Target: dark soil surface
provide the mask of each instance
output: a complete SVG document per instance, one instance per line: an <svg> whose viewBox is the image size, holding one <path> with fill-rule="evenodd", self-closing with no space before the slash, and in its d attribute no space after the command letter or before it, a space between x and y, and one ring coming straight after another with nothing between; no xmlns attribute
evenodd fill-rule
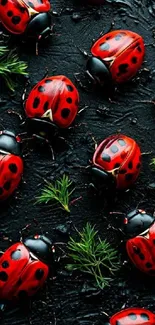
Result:
<svg viewBox="0 0 155 325"><path fill-rule="evenodd" d="M79 48L84 49L89 53L92 39L97 39L101 31L107 31L113 22L113 29L129 29L143 35L146 46L146 52L145 61L141 70L134 80L127 84L120 87L114 94L111 103L103 93L96 90L86 92L76 83L80 94L81 106L88 106L77 118L73 128L66 132L65 137L68 143L64 146L55 146L55 162L51 160L50 152L31 143L24 150L25 156L24 161L25 165L23 181L16 192L9 201L1 206L0 217L1 226L0 235L0 246L2 250L6 249L11 243L19 240L21 230L29 225L28 229L23 231L24 236L42 232L57 242L67 242L69 233L75 235L74 226L81 230L87 221L95 224L102 239L106 238L117 248L122 260L122 267L109 287L101 292L93 288L92 280L79 274L71 274L65 271L65 259L66 245L61 245L62 250L56 249L62 257L55 273L56 277L53 281L52 274L43 289L33 300L29 308L17 309L11 308L3 314L1 325L24 324L43 325L74 325L103 324L104 317L103 311L111 315L118 311L122 308L136 306L147 308L155 312L155 293L154 278L149 278L134 268L128 260L120 243L122 236L118 229L115 215L109 215L110 211L128 212L136 207L144 208L153 213L155 200L155 193L150 184L154 183L155 172L151 168L149 164L154 155L155 127L155 104L147 104L140 101L154 99L155 83L155 39L155 9L153 5L153 0L112 0L106 1L104 5L93 7L70 1L56 0L53 4L53 10L59 13L63 8L62 15L53 17L55 25L55 34L46 46L39 47L39 56L35 56L35 51L34 47L17 44L20 57L28 63L28 69L30 76L31 87L44 76L47 67L49 76L63 74L75 82L74 74L79 72L78 78L87 83L85 75L86 58L80 53ZM106 137L117 132L121 132L134 138L140 146L143 153L143 165L140 176L134 187L129 191L106 200L105 195L100 197L88 187L91 180L90 170L86 168L91 160L94 150L93 136L98 143ZM44 184L44 179L51 180L59 178L64 173L68 174L77 187L71 199L81 198L71 206L71 214L59 210L53 212L51 208L34 205L34 197L39 194ZM1 88L0 99L0 120L1 128L12 129L18 133L22 133L21 122L17 115L8 114L8 110L15 110L24 116L21 100L24 84L22 79L14 96L10 96L5 88ZM69 230L65 235L55 229L61 226ZM98 108L103 108L103 114L98 114Z"/></svg>

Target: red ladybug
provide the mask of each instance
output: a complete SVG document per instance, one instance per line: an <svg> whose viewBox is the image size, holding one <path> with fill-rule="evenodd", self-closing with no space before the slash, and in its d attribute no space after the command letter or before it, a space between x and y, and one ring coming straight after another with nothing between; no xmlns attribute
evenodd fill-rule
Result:
<svg viewBox="0 0 155 325"><path fill-rule="evenodd" d="M144 42L141 36L131 31L127 30L118 30L107 33L103 36L97 40L94 44L91 49L92 57L88 60L87 65L87 72L90 77L97 83L102 84L112 81L115 83L121 83L126 82L134 76L140 68L142 64L144 56Z"/></svg>
<svg viewBox="0 0 155 325"><path fill-rule="evenodd" d="M43 0L39 1L35 0L0 0L0 20L7 30L13 34L23 34L29 38L34 38L38 40L43 37L44 39L48 36L51 31L51 19L49 14L50 8L50 2L47 0Z"/></svg>
<svg viewBox="0 0 155 325"><path fill-rule="evenodd" d="M103 179L103 183L108 182L110 186L110 184L115 183L115 188L121 190L127 189L134 183L138 176L140 171L141 161L141 152L139 147L137 143L133 139L121 134L117 134L109 137L102 141L95 151L93 158L93 165L92 170L95 175L100 178L101 182Z"/></svg>
<svg viewBox="0 0 155 325"><path fill-rule="evenodd" d="M63 128L64 129L69 127L75 118L78 112L79 100L79 95L77 90L73 83L65 76L60 75L60 76L49 77L42 80L32 89L25 104L25 112L28 118L26 122L27 122L27 127L29 132L35 134L39 133L40 136L48 135L50 137L53 131L53 127Z"/></svg>
<svg viewBox="0 0 155 325"><path fill-rule="evenodd" d="M109 322L107 323L106 321L106 325L154 325L155 323L155 315L151 312L148 310L141 308L127 308L129 309L122 310L111 317Z"/></svg>
<svg viewBox="0 0 155 325"><path fill-rule="evenodd" d="M135 210L126 216L124 220L124 229L126 234L133 238L128 239L126 245L127 252L131 260L135 266L143 272L147 273L149 275L155 275L155 224L155 220L153 216L149 215L143 210Z"/></svg>
<svg viewBox="0 0 155 325"><path fill-rule="evenodd" d="M4 200L8 198L14 191L17 187L22 177L23 171L23 162L21 156L21 145L20 138L17 136L12 132L5 130L4 131L0 131L0 172L0 200Z"/></svg>
<svg viewBox="0 0 155 325"><path fill-rule="evenodd" d="M18 299L23 299L34 295L43 285L47 278L49 271L49 265L52 260L52 253L54 249L50 240L46 237L42 235L38 235L33 238L26 239L23 243L19 242L13 245L4 252L0 259L0 298L1 302L11 301L15 301Z"/></svg>

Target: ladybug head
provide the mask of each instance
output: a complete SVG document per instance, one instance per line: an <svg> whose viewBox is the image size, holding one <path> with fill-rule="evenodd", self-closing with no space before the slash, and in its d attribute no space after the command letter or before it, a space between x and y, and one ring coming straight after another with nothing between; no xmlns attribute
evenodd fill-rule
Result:
<svg viewBox="0 0 155 325"><path fill-rule="evenodd" d="M52 121L48 120L45 118L27 118L25 124L26 122L26 127L30 135L34 134L40 138L40 139L43 138L50 140L58 133L58 128Z"/></svg>
<svg viewBox="0 0 155 325"><path fill-rule="evenodd" d="M99 168L95 166L93 166L92 169L93 180L96 182L94 183L101 184L102 187L106 187L106 186L110 187L114 187L115 183L115 179L112 174L100 169L101 168Z"/></svg>
<svg viewBox="0 0 155 325"><path fill-rule="evenodd" d="M107 84L111 82L111 75L107 67L104 63L103 61L96 57L92 57L88 59L86 67L86 72L91 79L96 83L102 85Z"/></svg>
<svg viewBox="0 0 155 325"><path fill-rule="evenodd" d="M143 210L140 210L136 209L126 215L123 219L123 229L125 233L126 234L130 237L131 236L133 237L139 235L148 229L153 224L155 220L153 216L148 214Z"/></svg>
<svg viewBox="0 0 155 325"><path fill-rule="evenodd" d="M51 31L51 16L48 14L50 13L40 13L36 15L32 18L32 19L28 25L26 30L25 33L26 37L32 39L32 38L38 40L43 38L44 39L48 37L50 35Z"/></svg>
<svg viewBox="0 0 155 325"><path fill-rule="evenodd" d="M54 248L53 247L52 243L48 238L43 235L37 235L32 238L28 238L23 241L23 243L30 251L32 253L38 258L47 264L50 264L53 259Z"/></svg>
<svg viewBox="0 0 155 325"><path fill-rule="evenodd" d="M13 132L6 130L2 130L4 131L0 131L0 152L4 152L13 154L19 156L21 155L21 145L20 138L13 133Z"/></svg>

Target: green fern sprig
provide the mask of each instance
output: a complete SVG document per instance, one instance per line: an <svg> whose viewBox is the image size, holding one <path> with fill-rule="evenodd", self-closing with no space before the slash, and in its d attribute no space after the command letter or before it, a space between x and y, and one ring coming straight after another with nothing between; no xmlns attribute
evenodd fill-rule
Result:
<svg viewBox="0 0 155 325"><path fill-rule="evenodd" d="M86 273L90 274L94 279L96 286L102 289L106 286L108 286L111 279L111 275L113 275L119 268L119 263L118 254L116 250L112 248L110 244L105 240L101 240L99 236L97 236L98 231L95 231L94 227L87 223L85 227L82 232L78 232L79 237L80 237L79 241L76 241L71 237L68 243L69 255L72 259L73 263L66 266L67 269L71 271L76 270ZM106 276L109 274L109 277Z"/></svg>
<svg viewBox="0 0 155 325"><path fill-rule="evenodd" d="M27 70L26 72L27 66L27 64L23 61L19 60L18 56L17 55L14 51L9 52L9 50L7 46L0 45L0 76L4 79L6 84L11 91L14 91L15 89L16 84L15 83L12 79L13 75L24 75L24 76L28 75Z"/></svg>
<svg viewBox="0 0 155 325"><path fill-rule="evenodd" d="M69 180L68 176L64 175L63 176L60 180L57 180L53 183L46 182L46 184L42 191L42 192L40 196L36 197L36 203L44 203L46 204L50 202L54 202L60 206L60 208L64 209L65 211L70 212L69 205L69 200L70 196L73 192L76 189L69 191L69 187L72 185L72 181Z"/></svg>
<svg viewBox="0 0 155 325"><path fill-rule="evenodd" d="M151 161L150 165L154 168L155 168L155 158L152 158Z"/></svg>

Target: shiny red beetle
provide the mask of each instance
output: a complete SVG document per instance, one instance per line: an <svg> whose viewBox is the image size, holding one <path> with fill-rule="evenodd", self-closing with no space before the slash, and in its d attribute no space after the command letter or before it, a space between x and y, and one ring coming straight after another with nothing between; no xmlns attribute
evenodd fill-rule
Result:
<svg viewBox="0 0 155 325"><path fill-rule="evenodd" d="M141 308L127 308L129 309L122 310L117 313L111 317L109 322L106 322L106 325L154 325L155 323L155 315L151 312L148 310Z"/></svg>
<svg viewBox="0 0 155 325"><path fill-rule="evenodd" d="M20 138L17 136L12 132L5 130L4 131L0 131L0 181L0 199L1 201L7 199L14 191L17 187L22 177L23 171L23 161L21 157L21 145Z"/></svg>
<svg viewBox="0 0 155 325"><path fill-rule="evenodd" d="M68 128L74 120L78 112L79 100L79 96L78 92L76 88L73 84L67 77L61 75L59 76L49 77L42 80L33 88L28 97L25 104L25 112L28 118L26 122L27 122L27 127L29 131L32 130L31 134L32 133L40 133L40 135L51 134L54 126L61 128Z"/></svg>
<svg viewBox="0 0 155 325"><path fill-rule="evenodd" d="M91 49L92 57L88 60L86 69L88 74L95 82L100 84L104 84L108 82L121 83L126 82L134 76L140 68L142 64L144 56L145 51L144 46L144 42L141 36L131 31L127 30L117 30L108 33L103 36L97 40L94 44Z"/></svg>
<svg viewBox="0 0 155 325"><path fill-rule="evenodd" d="M143 272L148 273L146 274L155 276L155 221L154 216L148 214L143 210L134 210L127 215L124 219L124 227L123 227L125 234L131 238L127 240L126 246L127 252L131 260L136 267Z"/></svg>
<svg viewBox="0 0 155 325"><path fill-rule="evenodd" d="M115 184L116 189L123 190L128 189L136 180L138 176L140 171L141 161L141 152L139 147L137 143L133 139L121 134L117 134L109 137L102 141L95 151L93 158L93 164L92 171L94 175L99 178L104 183Z"/></svg>
<svg viewBox="0 0 155 325"><path fill-rule="evenodd" d="M46 38L50 34L51 30L51 17L49 13L50 9L50 2L47 0L43 0L39 1L35 0L0 0L0 20L7 30L13 34L24 34L28 38L33 38L37 40L41 38Z"/></svg>
<svg viewBox="0 0 155 325"><path fill-rule="evenodd" d="M23 299L34 295L42 286L46 280L49 272L49 265L52 261L52 252L54 252L54 248L50 240L46 237L42 235L37 235L32 238L25 239L25 241L14 244L4 252L0 259L0 300L4 303L8 301L15 301L19 299Z"/></svg>

